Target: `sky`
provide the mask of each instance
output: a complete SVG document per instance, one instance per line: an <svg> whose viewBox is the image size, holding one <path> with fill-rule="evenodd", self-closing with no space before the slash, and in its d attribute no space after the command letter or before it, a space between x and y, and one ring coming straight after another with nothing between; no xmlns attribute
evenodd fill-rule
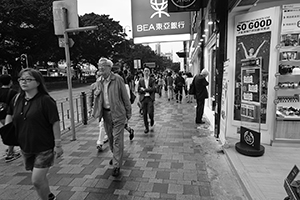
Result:
<svg viewBox="0 0 300 200"><path fill-rule="evenodd" d="M115 21L119 21L120 25L122 25L125 29L127 35L131 38L132 38L131 27L132 27L131 16L131 0L77 0L78 12L79 15L83 15L87 13L93 13L101 15L102 14L108 15ZM173 61L175 62L179 62L180 58L176 55L176 52L184 50L183 49L183 43L181 42L173 42L171 43L161 43L161 52L166 53L173 52ZM156 44L152 43L148 45L154 50L155 50L155 45Z"/></svg>

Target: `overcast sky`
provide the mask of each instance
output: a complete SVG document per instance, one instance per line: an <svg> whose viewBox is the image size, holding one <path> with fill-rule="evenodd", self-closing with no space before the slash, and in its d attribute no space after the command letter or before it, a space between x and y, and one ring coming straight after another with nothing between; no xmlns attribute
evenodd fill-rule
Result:
<svg viewBox="0 0 300 200"><path fill-rule="evenodd" d="M78 13L79 15L83 15L87 13L91 13L93 12L100 15L103 14L109 15L115 21L119 21L120 25L121 25L126 28L126 33L131 39L132 37L132 33L128 30L130 30L132 26L131 17L131 0L77 0L78 4ZM183 46L182 42L174 42L172 43L162 43L161 46L161 51L165 53L170 52L172 51L174 55L173 56L173 60L177 62L179 61L178 55L174 54L178 51L182 51L183 50ZM148 44L154 49L155 45L156 44Z"/></svg>

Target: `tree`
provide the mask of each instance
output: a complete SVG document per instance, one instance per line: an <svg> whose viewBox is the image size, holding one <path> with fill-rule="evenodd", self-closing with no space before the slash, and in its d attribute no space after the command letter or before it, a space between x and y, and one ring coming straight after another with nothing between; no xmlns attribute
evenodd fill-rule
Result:
<svg viewBox="0 0 300 200"><path fill-rule="evenodd" d="M78 61L82 62L86 62L92 64L96 66L98 61L100 57L105 57L112 58L116 51L118 51L118 44L124 42L124 36L122 32L123 31L122 26L107 15L98 15L94 13L89 13L91 14L86 14L80 17L80 26L84 27L87 26L96 26L99 28L93 31L83 32L78 35L75 40L76 44L74 52L77 52L73 54L77 59Z"/></svg>
<svg viewBox="0 0 300 200"><path fill-rule="evenodd" d="M54 34L52 14L52 4L53 0L13 0L15 1L7 0L2 0L0 6L0 17L1 21L0 26L0 63L7 63L13 66L13 70L18 68L21 54L25 54L32 59L32 63L36 63L38 61L58 60L59 54L59 50L56 36Z"/></svg>

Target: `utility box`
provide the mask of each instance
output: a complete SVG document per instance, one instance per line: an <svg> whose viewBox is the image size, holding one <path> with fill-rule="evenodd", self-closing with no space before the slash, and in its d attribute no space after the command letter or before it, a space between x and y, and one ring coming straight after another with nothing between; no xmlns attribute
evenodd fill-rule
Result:
<svg viewBox="0 0 300 200"><path fill-rule="evenodd" d="M63 1L54 1L53 4L53 21L54 25L55 35L64 35L64 32L66 28L79 28L78 15L77 0L65 0ZM67 11L67 26L65 27L63 19L63 9L64 7Z"/></svg>

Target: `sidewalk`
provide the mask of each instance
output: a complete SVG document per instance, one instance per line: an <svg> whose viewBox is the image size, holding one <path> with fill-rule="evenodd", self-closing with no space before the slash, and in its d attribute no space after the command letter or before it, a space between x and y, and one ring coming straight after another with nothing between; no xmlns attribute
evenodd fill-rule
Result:
<svg viewBox="0 0 300 200"><path fill-rule="evenodd" d="M129 141L129 134L125 130L125 137L124 163L119 179L112 176L112 167L108 165L112 155L107 144L103 152L98 153L96 149L96 139L98 135L98 125L97 120L92 121L87 125L79 127L76 131L76 141L70 141L72 137L69 133L63 136L63 144L64 154L62 159L58 159L49 174L49 182L51 189L57 196L59 200L106 200L125 199L144 200L148 199L205 200L224 200L214 198L201 146L194 143L193 138L197 133L194 122L194 104L169 102L162 98L157 98L155 105L155 131L147 134L143 132L144 128L142 118L138 112L137 106L133 104L133 116L129 124L135 131L134 141ZM224 150L245 189L254 200L283 200L286 195L283 186L283 180L296 163L300 168L299 148L272 147L266 146L265 156L259 157L245 157L234 150L235 139L229 139L229 147ZM0 163L0 200L38 200L37 196L32 186L29 172L25 171L21 159L16 160L10 163L6 163L1 158ZM213 116L207 113L207 120ZM241 200L241 198L235 198L234 200Z"/></svg>
<svg viewBox="0 0 300 200"><path fill-rule="evenodd" d="M298 148L292 147L286 147L263 145L265 148L265 152L263 156L259 157L251 157L240 154L235 150L235 144L240 140L231 138L228 140L229 144L229 148L225 149L226 154L228 157L233 167L236 171L240 178L253 200L283 200L287 195L283 186L284 180L295 165L300 166L300 158L299 154L300 150L300 145ZM299 175L296 180L300 179Z"/></svg>
<svg viewBox="0 0 300 200"><path fill-rule="evenodd" d="M72 137L70 133L63 136L62 141L64 152L63 158L56 160L55 165L49 170L49 183L53 192L59 200L109 200L122 199L147 200L151 199L206 200L214 200L205 161L202 156L203 152L200 145L195 145L193 138L197 133L194 122L194 104L169 102L164 98L158 98L155 102L155 130L145 135L142 117L138 111L137 105L133 104L133 115L129 125L136 131L133 141L129 141L129 133L125 131L125 144L123 164L120 177L115 179L112 175L112 168L109 164L112 155L106 142L103 152L98 153L96 149L96 140L98 136L98 120L90 121L88 125L77 128L75 141L70 141ZM0 200L38 200L37 195L31 184L30 172L25 171L21 159L16 160L10 163L6 163L1 158L0 163Z"/></svg>
<svg viewBox="0 0 300 200"><path fill-rule="evenodd" d="M227 138L228 146L224 148L225 154L226 154L231 165L244 188L247 192L250 199L255 200L283 200L287 195L285 190L283 186L284 180L290 172L292 168L296 165L300 168L300 145L292 144L290 146L287 144L282 144L284 145L277 144L273 146L262 144L265 148L265 152L263 156L259 157L252 157L243 155L239 153L235 150L235 144L240 141L239 136L236 138ZM206 117L212 122L214 117L209 108L205 108ZM296 180L300 179L299 175Z"/></svg>

